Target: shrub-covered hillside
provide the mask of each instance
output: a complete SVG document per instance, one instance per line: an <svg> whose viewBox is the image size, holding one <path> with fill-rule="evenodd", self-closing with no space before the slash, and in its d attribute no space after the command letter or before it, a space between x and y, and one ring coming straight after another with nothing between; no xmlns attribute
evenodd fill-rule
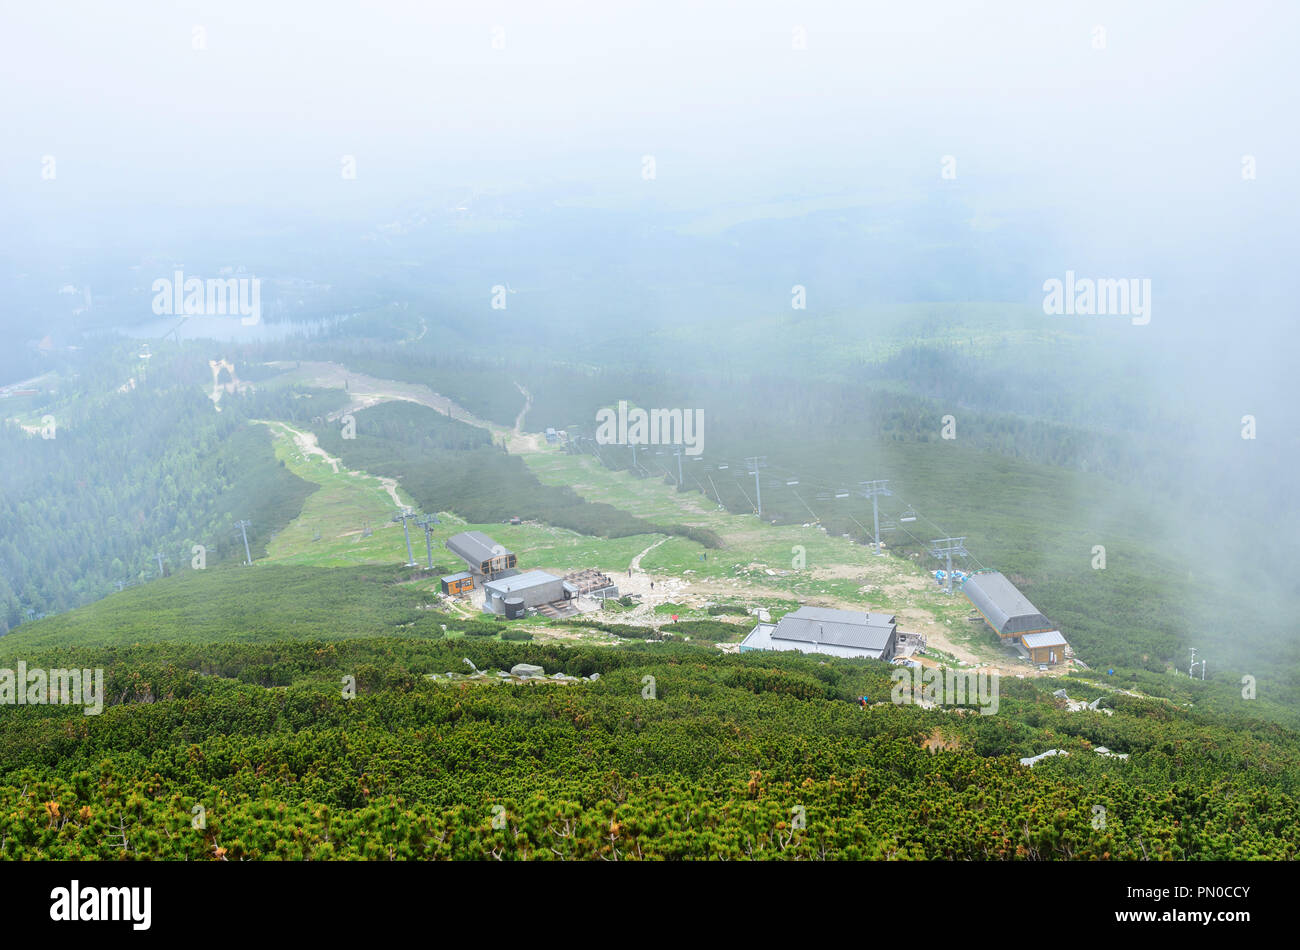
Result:
<svg viewBox="0 0 1300 950"><path fill-rule="evenodd" d="M90 630L46 621L6 640L4 666L105 668L106 709L88 717L76 706L0 706L0 855L11 858L410 858L553 859L770 858L1141 859L1294 858L1300 845L1300 735L1279 726L1202 714L1161 700L1104 693L1114 713L1068 711L1046 681L1003 680L996 715L894 705L885 664L777 654L724 655L707 646L633 643L611 647L505 642L498 637L465 637L419 606L422 594L375 573L280 568L274 574L285 608L270 608L253 592L241 612L223 593L239 570L194 578L215 590L181 623L140 598L145 591L201 602L177 580L116 596L91 609L116 611L95 646L77 645ZM471 672L464 659L487 671L525 662L590 680L527 685L425 676ZM331 590L342 585L357 608L330 630ZM1070 752L1026 769L1017 759L1055 748ZM273 571L253 569L261 588L269 591ZM1125 761L1093 752L1099 745L1130 756ZM362 627L399 636L354 637ZM1071 684L1077 699L1104 694Z"/></svg>

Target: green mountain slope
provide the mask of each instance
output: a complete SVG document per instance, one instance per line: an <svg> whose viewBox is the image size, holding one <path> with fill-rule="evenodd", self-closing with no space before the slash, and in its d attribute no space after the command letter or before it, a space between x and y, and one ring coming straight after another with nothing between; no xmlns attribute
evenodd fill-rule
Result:
<svg viewBox="0 0 1300 950"><path fill-rule="evenodd" d="M0 854L9 858L69 857L226 859L299 858L773 858L1140 859L1295 858L1300 841L1300 734L1287 728L1068 682L1069 693L1113 710L1071 712L1051 692L1060 682L1003 679L996 713L894 704L886 664L780 654L722 655L711 647L638 643L603 648L444 635L438 613L420 609L425 596L394 569L267 567L200 572L159 582L30 626L1 641L5 666L104 668L106 709L90 717L77 706L0 706L0 813L6 816ZM524 662L587 679L528 685L442 676L470 671L464 659L489 672ZM1069 752L1027 768L1016 761L1051 749ZM1129 758L1098 755L1099 745Z"/></svg>

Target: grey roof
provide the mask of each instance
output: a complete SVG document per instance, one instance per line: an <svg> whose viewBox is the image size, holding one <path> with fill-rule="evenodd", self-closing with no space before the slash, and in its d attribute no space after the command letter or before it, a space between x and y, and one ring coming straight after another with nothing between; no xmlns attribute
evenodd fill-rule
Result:
<svg viewBox="0 0 1300 950"><path fill-rule="evenodd" d="M1063 635L1058 631L1046 631L1048 632L1028 633L1022 636L1022 641L1027 648L1037 648L1068 645Z"/></svg>
<svg viewBox="0 0 1300 950"><path fill-rule="evenodd" d="M856 624L874 626L889 626L895 622L895 616L891 614L875 613L808 606L803 606L785 615L786 618L827 622Z"/></svg>
<svg viewBox="0 0 1300 950"><path fill-rule="evenodd" d="M1025 766L1032 767L1037 763L1047 758L1059 755L1064 756L1070 755L1067 751L1059 749L1050 749L1033 757L1024 757L1019 759L1019 764Z"/></svg>
<svg viewBox="0 0 1300 950"><path fill-rule="evenodd" d="M1052 626L1050 622L1001 572L980 572L967 578L962 587L963 592L1000 635L1009 635L1027 631L1046 630Z"/></svg>
<svg viewBox="0 0 1300 950"><path fill-rule="evenodd" d="M445 542L447 548L470 563L476 566L495 557L507 556L510 552L481 531L469 531L454 535Z"/></svg>
<svg viewBox="0 0 1300 950"><path fill-rule="evenodd" d="M444 582L450 582L471 579L473 575L467 572L462 572L445 576L439 579Z"/></svg>
<svg viewBox="0 0 1300 950"><path fill-rule="evenodd" d="M822 644L882 652L887 646L896 631L892 619L886 620L883 614L873 615L877 622L871 622L872 615L864 612L805 607L784 616L771 633L771 639Z"/></svg>
<svg viewBox="0 0 1300 950"><path fill-rule="evenodd" d="M539 570L533 570L522 573L486 582L484 588L498 593L505 594L550 583L562 582L560 578L547 572Z"/></svg>

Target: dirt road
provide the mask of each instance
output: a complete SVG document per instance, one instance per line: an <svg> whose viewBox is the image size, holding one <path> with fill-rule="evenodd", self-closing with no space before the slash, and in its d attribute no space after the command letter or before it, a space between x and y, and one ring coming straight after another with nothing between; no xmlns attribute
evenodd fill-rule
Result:
<svg viewBox="0 0 1300 950"><path fill-rule="evenodd" d="M331 466L335 474L344 473L353 477L374 479L383 487L393 501L394 506L400 509L403 505L398 493L398 481L390 477L377 476L362 472L348 469L342 465L341 459L330 455L320 447L315 434L294 428L286 423L275 421L262 421L273 429L278 428L291 437L296 448L306 456L318 456Z"/></svg>
<svg viewBox="0 0 1300 950"><path fill-rule="evenodd" d="M643 558L653 550L667 541L669 537L665 537L650 545L636 555L632 560L629 566L630 572L637 572L641 571L641 563Z"/></svg>

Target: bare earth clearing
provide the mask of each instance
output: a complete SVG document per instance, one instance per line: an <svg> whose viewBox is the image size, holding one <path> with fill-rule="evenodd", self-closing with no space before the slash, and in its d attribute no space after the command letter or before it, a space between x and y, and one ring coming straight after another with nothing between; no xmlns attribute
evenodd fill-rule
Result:
<svg viewBox="0 0 1300 950"><path fill-rule="evenodd" d="M299 363L275 362L267 365L285 370L284 382L322 389L346 389L351 400L347 407L328 416L330 420L338 419L347 412L367 408L382 402L399 400L413 402L432 408L454 419L488 430L496 436L505 434L507 430L479 418L451 400L423 385L378 379L364 374L352 372L338 364L326 362L305 362Z"/></svg>

